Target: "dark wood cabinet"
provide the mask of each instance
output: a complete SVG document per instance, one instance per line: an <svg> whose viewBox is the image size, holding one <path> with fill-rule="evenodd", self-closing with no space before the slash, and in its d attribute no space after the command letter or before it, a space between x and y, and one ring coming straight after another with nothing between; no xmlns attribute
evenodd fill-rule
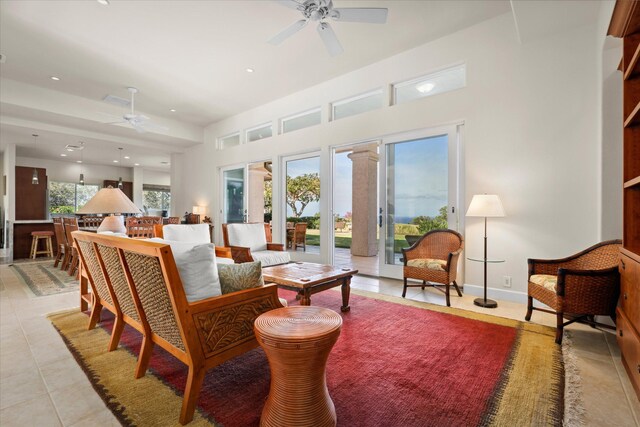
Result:
<svg viewBox="0 0 640 427"><path fill-rule="evenodd" d="M34 167L24 167L16 166L15 171L15 220L44 220L48 218L47 205L47 180L46 169L39 168L35 168L38 175L38 184L33 184L32 181Z"/></svg>
<svg viewBox="0 0 640 427"><path fill-rule="evenodd" d="M621 275L621 292L620 301L617 311L617 338L621 351L623 363L640 400L640 0L617 0L607 34L623 38L623 54L619 69L623 74L623 235L623 245L621 251L619 270Z"/></svg>
<svg viewBox="0 0 640 427"><path fill-rule="evenodd" d="M133 201L133 183L131 182L124 182L123 180L123 185L122 190L129 199ZM112 186L113 188L117 188L118 186L118 181L107 180L103 180L103 187L107 188L108 186Z"/></svg>

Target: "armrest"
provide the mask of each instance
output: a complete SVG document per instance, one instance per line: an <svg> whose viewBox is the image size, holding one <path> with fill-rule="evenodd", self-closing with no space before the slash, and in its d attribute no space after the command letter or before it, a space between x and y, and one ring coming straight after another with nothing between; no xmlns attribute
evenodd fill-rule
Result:
<svg viewBox="0 0 640 427"><path fill-rule="evenodd" d="M267 250L280 251L284 251L284 244L274 243L267 243Z"/></svg>
<svg viewBox="0 0 640 427"><path fill-rule="evenodd" d="M225 258L233 258L231 248L227 247L225 247L215 246L215 253L216 257Z"/></svg>
<svg viewBox="0 0 640 427"><path fill-rule="evenodd" d="M235 263L239 263L250 262L254 261L251 255L250 249L249 247L229 246L229 248L231 251L232 257Z"/></svg>
<svg viewBox="0 0 640 427"><path fill-rule="evenodd" d="M527 259L528 264L529 276L536 274L540 274L557 275L559 268L567 267L568 263L576 257L568 257L570 258L556 259Z"/></svg>
<svg viewBox="0 0 640 427"><path fill-rule="evenodd" d="M463 248L459 248L459 249L453 252L449 253L447 260L447 265L445 269L449 272L454 271L452 272L457 272L457 265L461 252L462 254Z"/></svg>
<svg viewBox="0 0 640 427"><path fill-rule="evenodd" d="M562 268L558 269L557 296L565 296L568 287L582 287L582 293L589 293L588 288L597 288L610 287L619 288L619 271L617 266L611 268L596 270L586 270L568 269Z"/></svg>

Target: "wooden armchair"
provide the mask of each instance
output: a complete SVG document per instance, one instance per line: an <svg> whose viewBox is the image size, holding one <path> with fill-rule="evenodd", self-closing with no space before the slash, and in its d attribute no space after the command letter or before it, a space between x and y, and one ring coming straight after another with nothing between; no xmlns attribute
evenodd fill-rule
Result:
<svg viewBox="0 0 640 427"><path fill-rule="evenodd" d="M69 275L70 276L74 275L78 271L79 259L77 249L74 243L73 238L71 233L78 230L78 223L77 218L73 217L64 217L63 220L64 227L67 245L65 249L65 256L67 259L66 264L63 260L63 266L67 266Z"/></svg>
<svg viewBox="0 0 640 427"><path fill-rule="evenodd" d="M290 258L289 253L285 251L284 244L272 243L268 242L267 236L270 235L269 223L235 223L231 224L222 224L222 229L225 248L230 246L234 262L239 263L257 261L261 261L263 267L274 265L283 264L290 262Z"/></svg>
<svg viewBox="0 0 640 427"><path fill-rule="evenodd" d="M196 226L202 230L197 238L187 237L187 235L192 236L192 232L185 233L181 236L174 232L170 233L168 240L181 241L192 241L195 243L210 243L209 224L200 224ZM170 230L175 231L175 227L184 228L189 228L195 225L183 224L156 224L154 227L154 233L156 238L164 238L164 227L168 225ZM231 249L227 247L215 246L215 257L232 259L232 254Z"/></svg>
<svg viewBox="0 0 640 427"><path fill-rule="evenodd" d="M305 222L300 222L295 224L292 239L292 247L295 251L299 246L303 247L303 251L307 252L306 251L306 233L308 224Z"/></svg>
<svg viewBox="0 0 640 427"><path fill-rule="evenodd" d="M556 314L557 320L556 343L561 344L564 327L576 321L587 323L593 326L612 327L595 321L595 315L609 315L615 322L615 312L620 290L620 278L618 268L620 240L612 240L599 243L574 255L560 259L528 259L529 272L528 285L528 306L525 318L529 322L533 310ZM534 307L533 302L534 298L549 306L552 310ZM570 320L564 322L565 317Z"/></svg>
<svg viewBox="0 0 640 427"><path fill-rule="evenodd" d="M56 237L56 257L54 263L54 267L57 267L62 260L61 269L66 270L67 266L68 256L66 251L67 245L66 235L64 230L63 219L62 217L55 217L51 220L53 220L55 239Z"/></svg>
<svg viewBox="0 0 640 427"><path fill-rule="evenodd" d="M231 358L244 353L258 346L253 330L253 322L262 313L282 306L277 296L277 285L271 285L240 291L189 303L186 298L185 292L169 245L146 241L103 236L103 241L108 241L117 251L130 290L139 313L144 313L144 318L150 329L150 335L145 336L146 346L158 345L189 367L181 413L179 419L182 425L192 420L201 387L207 371ZM151 355L150 351L144 354L147 359ZM148 359L141 363L146 366Z"/></svg>
<svg viewBox="0 0 640 427"><path fill-rule="evenodd" d="M150 238L155 237L154 230L154 225L158 224L162 224L162 218L158 216L143 216L141 217L128 217L126 223L127 235L132 238Z"/></svg>
<svg viewBox="0 0 640 427"><path fill-rule="evenodd" d="M454 286L459 296L463 296L456 282L458 259L464 247L464 238L454 230L445 230L433 230L427 233L410 247L402 249L404 264L403 270L404 284L402 297L404 298L408 287L420 287L424 290L427 282L436 289L446 293L446 305L450 307L450 283ZM423 280L421 284L408 284L408 278ZM437 286L444 286L444 290Z"/></svg>

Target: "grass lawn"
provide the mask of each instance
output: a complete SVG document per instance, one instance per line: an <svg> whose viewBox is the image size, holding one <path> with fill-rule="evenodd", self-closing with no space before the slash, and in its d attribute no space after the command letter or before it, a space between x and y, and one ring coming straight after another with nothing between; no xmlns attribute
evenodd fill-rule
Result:
<svg viewBox="0 0 640 427"><path fill-rule="evenodd" d="M351 232L335 232L335 246L339 248L350 248L352 239ZM307 229L306 240L307 245L320 246L320 236L319 230L311 229ZM395 237L394 252L401 253L401 248L406 248L410 246L405 239L405 235L396 235Z"/></svg>

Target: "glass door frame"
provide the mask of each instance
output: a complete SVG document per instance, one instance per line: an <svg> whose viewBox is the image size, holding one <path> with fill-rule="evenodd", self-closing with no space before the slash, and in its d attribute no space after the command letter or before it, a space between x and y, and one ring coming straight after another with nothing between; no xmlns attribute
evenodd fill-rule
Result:
<svg viewBox="0 0 640 427"><path fill-rule="evenodd" d="M243 197L243 201L244 217L243 222L246 222L248 207L248 190L247 186L248 168L249 163L245 163L239 164L221 167L219 168L220 186L220 201L219 224L227 223L225 219L227 206L225 182L225 173L234 170L243 169L243 186L244 190Z"/></svg>
<svg viewBox="0 0 640 427"><path fill-rule="evenodd" d="M459 208L462 204L462 190L461 186L462 178L462 142L461 135L464 124L460 123L400 133L381 138L379 172L379 205L382 209L382 226L379 230L379 248L378 252L379 262L379 276L399 279L403 278L402 264L392 265L386 263L386 250L387 230L389 219L387 212L388 201L387 196L387 171L388 167L387 146L391 144L406 142L422 139L426 139L443 135L448 135L448 225L450 229L458 231L464 229L464 214L459 212Z"/></svg>

